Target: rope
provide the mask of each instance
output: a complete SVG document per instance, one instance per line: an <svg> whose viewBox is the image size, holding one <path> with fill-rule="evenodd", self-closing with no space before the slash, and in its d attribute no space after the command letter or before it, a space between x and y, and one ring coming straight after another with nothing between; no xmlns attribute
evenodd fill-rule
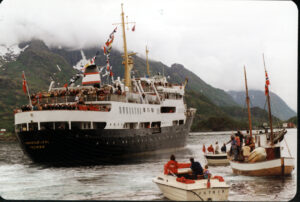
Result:
<svg viewBox="0 0 300 202"><path fill-rule="evenodd" d="M287 143L285 137L284 140L287 147L290 157L292 157L290 151L290 150Z"/></svg>
<svg viewBox="0 0 300 202"><path fill-rule="evenodd" d="M195 192L191 190L188 191L191 191L193 193L199 198L203 201L205 200L202 198L200 197L202 196L200 196ZM170 173L175 177L177 177L173 172L169 170Z"/></svg>
<svg viewBox="0 0 300 202"><path fill-rule="evenodd" d="M193 193L199 198L203 201L205 200L202 198L202 197L192 190L188 190L191 191Z"/></svg>

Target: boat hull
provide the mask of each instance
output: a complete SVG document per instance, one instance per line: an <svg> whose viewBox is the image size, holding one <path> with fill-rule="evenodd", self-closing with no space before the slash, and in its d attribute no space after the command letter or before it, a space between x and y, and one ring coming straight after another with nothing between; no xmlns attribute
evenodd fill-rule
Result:
<svg viewBox="0 0 300 202"><path fill-rule="evenodd" d="M30 157L33 162L55 165L65 165L106 164L127 162L132 156L145 154L173 148L183 147L186 145L186 141L192 121L193 117L188 117L185 124L169 127L162 127L159 131L155 128L131 129L108 129L86 130L45 130L18 132L17 137L24 152Z"/></svg>
<svg viewBox="0 0 300 202"><path fill-rule="evenodd" d="M273 176L290 175L294 169L294 158L282 157L282 158L270 160L266 160L261 162L247 163L231 161L230 162L231 167L233 171L233 173L240 175L253 176Z"/></svg>
<svg viewBox="0 0 300 202"><path fill-rule="evenodd" d="M154 181L162 192L165 197L171 200L180 201L224 201L228 200L229 188L231 187L224 182L220 183L218 180L214 179L210 180L211 187L207 189L207 179L196 180L194 184L187 184L181 183L176 181L176 177L170 176L164 176L158 177L152 180Z"/></svg>
<svg viewBox="0 0 300 202"><path fill-rule="evenodd" d="M211 166L220 166L229 165L229 159L227 157L227 153L222 153L220 154L206 154L204 155L207 161L207 164Z"/></svg>

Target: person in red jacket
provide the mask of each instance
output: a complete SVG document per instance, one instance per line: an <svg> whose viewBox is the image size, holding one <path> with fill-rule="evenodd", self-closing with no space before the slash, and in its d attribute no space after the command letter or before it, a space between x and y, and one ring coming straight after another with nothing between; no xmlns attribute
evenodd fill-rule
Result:
<svg viewBox="0 0 300 202"><path fill-rule="evenodd" d="M172 154L170 157L170 161L168 161L168 163L164 165L164 174L167 175L174 175L174 174L178 176L178 168L188 168L190 167L190 163L178 163L175 158L175 155Z"/></svg>
<svg viewBox="0 0 300 202"><path fill-rule="evenodd" d="M210 152L214 153L214 149L212 145L212 143L207 149L208 152Z"/></svg>

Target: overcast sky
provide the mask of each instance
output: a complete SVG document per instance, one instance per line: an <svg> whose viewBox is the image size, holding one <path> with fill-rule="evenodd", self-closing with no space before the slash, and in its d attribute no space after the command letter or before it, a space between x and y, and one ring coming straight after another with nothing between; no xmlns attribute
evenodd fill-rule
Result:
<svg viewBox="0 0 300 202"><path fill-rule="evenodd" d="M244 90L243 66L246 65L249 89L264 90L265 79L262 55L264 53L267 68L271 85L270 90L280 96L293 110L297 111L297 81L298 9L292 1L224 1L188 0L112 0L51 0L47 1L33 0L4 0L0 6L0 44L10 45L23 40L28 40L34 37L44 40L48 46L56 46L61 45L76 48L92 46L102 46L114 28L112 24L120 22L121 5L123 1L125 15L129 15L127 20L136 22L136 31L127 31L127 49L137 52L139 56L145 56L145 46L148 45L150 59L160 61L169 66L174 63L180 63L193 72L210 85L225 90ZM121 27L119 27L114 39L113 48L122 50L122 45Z"/></svg>

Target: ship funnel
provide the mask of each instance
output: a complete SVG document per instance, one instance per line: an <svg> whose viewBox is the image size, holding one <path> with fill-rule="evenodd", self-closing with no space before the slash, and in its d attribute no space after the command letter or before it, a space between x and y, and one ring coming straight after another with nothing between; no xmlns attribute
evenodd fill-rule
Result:
<svg viewBox="0 0 300 202"><path fill-rule="evenodd" d="M82 80L82 85L85 86L89 86L100 87L100 85L101 81L98 67L95 65L91 65L87 67L86 67L84 72L84 76Z"/></svg>

